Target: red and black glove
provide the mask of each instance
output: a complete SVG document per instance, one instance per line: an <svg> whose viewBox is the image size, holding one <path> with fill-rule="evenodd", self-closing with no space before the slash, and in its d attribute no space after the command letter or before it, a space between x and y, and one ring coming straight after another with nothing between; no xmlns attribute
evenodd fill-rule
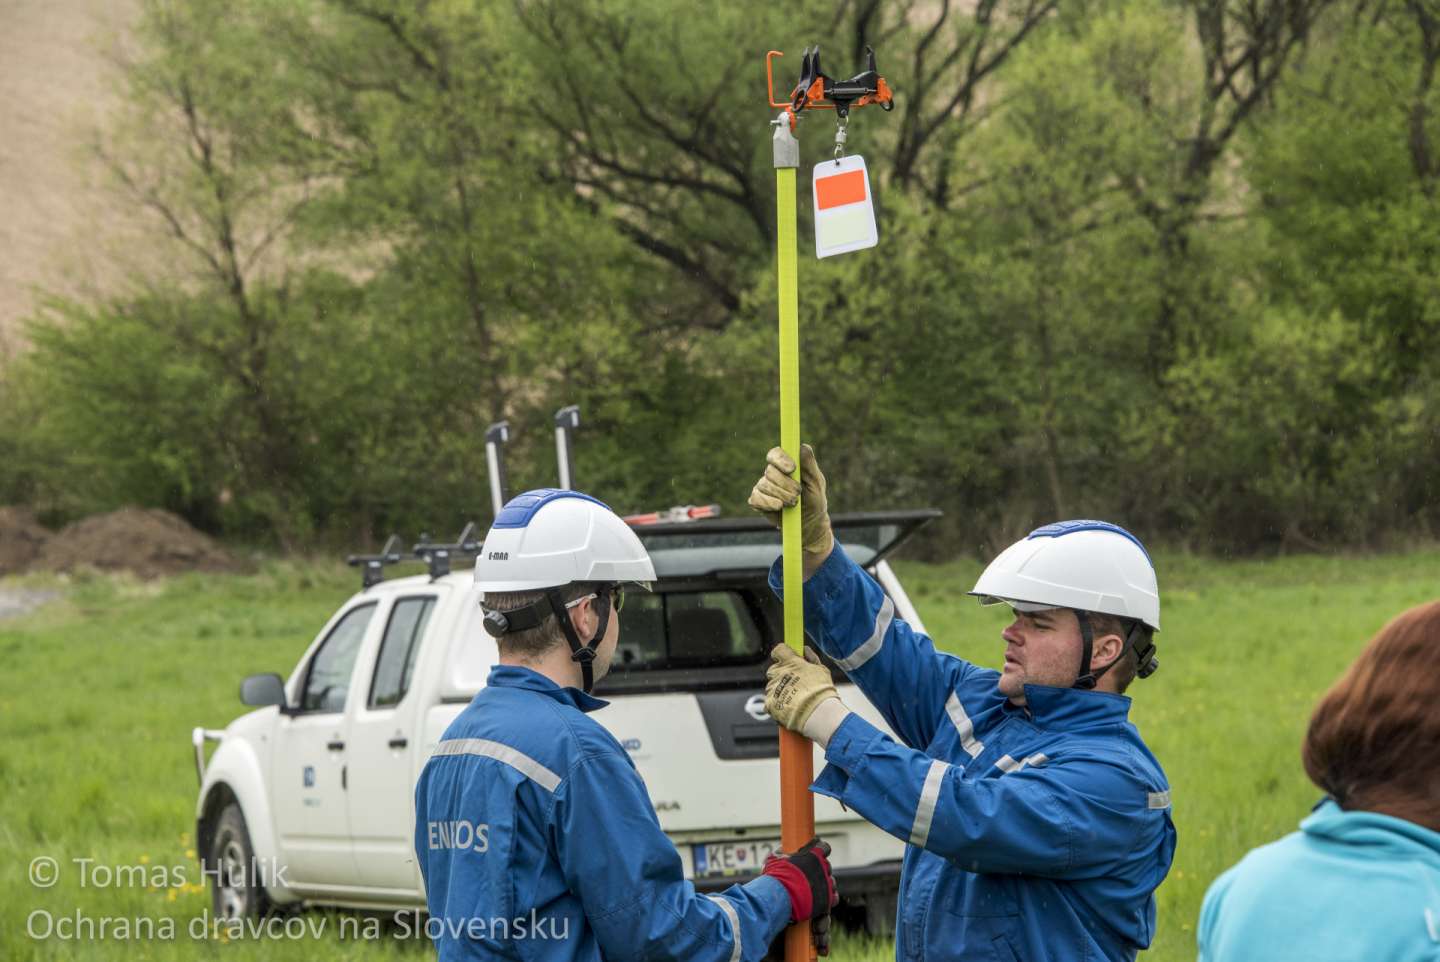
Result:
<svg viewBox="0 0 1440 962"><path fill-rule="evenodd" d="M818 955L828 955L830 911L838 902L838 892L828 859L831 849L830 845L816 837L806 843L794 854L777 853L767 858L761 874L775 878L784 886L791 900L792 922L811 920Z"/></svg>

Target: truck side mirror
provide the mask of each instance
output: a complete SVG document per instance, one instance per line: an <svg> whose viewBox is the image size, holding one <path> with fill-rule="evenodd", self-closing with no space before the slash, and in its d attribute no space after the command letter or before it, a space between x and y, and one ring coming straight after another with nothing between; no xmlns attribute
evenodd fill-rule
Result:
<svg viewBox="0 0 1440 962"><path fill-rule="evenodd" d="M285 708L286 696L281 677L275 673L263 673L249 676L242 681L240 688L240 697L243 704L256 707L275 705Z"/></svg>

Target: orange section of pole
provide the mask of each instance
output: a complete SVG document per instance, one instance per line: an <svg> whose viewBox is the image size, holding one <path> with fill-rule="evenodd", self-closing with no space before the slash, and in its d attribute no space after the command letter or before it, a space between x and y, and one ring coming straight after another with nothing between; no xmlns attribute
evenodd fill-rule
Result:
<svg viewBox="0 0 1440 962"><path fill-rule="evenodd" d="M798 144L791 133L788 115L782 111L775 124L774 149L777 191L777 249L781 446L796 459L798 476L800 433L796 178ZM784 729L780 735L781 826L782 846L793 853L814 835L814 808L809 786L813 776L813 749L808 739ZM801 549L801 506L797 504L782 513L782 540L785 644L803 654L803 583ZM785 962L812 962L816 957L809 924L804 922L788 927L785 938Z"/></svg>
<svg viewBox="0 0 1440 962"><path fill-rule="evenodd" d="M783 849L793 852L815 835L813 798L808 789L813 776L813 751L811 742L799 734L782 729L780 734L781 798L781 832ZM799 923L788 927L785 938L785 962L811 962L816 958L809 923Z"/></svg>

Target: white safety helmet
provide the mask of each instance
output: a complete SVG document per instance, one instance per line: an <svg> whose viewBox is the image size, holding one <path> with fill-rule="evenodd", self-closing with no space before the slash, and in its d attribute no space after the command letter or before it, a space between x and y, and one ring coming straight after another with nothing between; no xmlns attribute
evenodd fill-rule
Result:
<svg viewBox="0 0 1440 962"><path fill-rule="evenodd" d="M979 596L983 604L1004 603L1023 613L1066 607L1079 613L1084 644L1079 687L1090 688L1105 669L1090 672L1091 631L1085 612L1109 614L1160 631L1160 604L1155 569L1146 549L1134 535L1117 525L1095 520L1073 520L1044 525L1003 551L985 568L970 594ZM1147 677L1158 666L1148 632L1131 630L1125 644L1137 652L1140 677Z"/></svg>
<svg viewBox="0 0 1440 962"><path fill-rule="evenodd" d="M637 535L607 506L593 497L571 490L537 489L512 498L499 512L482 546L474 570L475 581L483 593L484 627L497 640L511 633L534 629L553 616L571 649L571 657L581 670L583 691L590 693L594 683L594 661L612 615L607 593L597 597L598 622L590 639L581 639L567 612L574 602L566 603L559 588L574 583L649 583L655 580L653 565ZM544 591L544 599L516 609L498 610L484 605L492 593Z"/></svg>
<svg viewBox="0 0 1440 962"><path fill-rule="evenodd" d="M1042 526L1006 549L984 570L971 592L987 604L1006 603L1021 611L1065 608L1103 613L1141 622L1157 632L1160 628L1158 587L1153 563L1139 539L1118 525L1092 520L1071 520Z"/></svg>
<svg viewBox="0 0 1440 962"><path fill-rule="evenodd" d="M633 582L648 584L656 579L652 562L636 533L603 502L574 490L538 489L514 497L503 507L487 535L474 568L474 580L483 592L524 592L582 582Z"/></svg>

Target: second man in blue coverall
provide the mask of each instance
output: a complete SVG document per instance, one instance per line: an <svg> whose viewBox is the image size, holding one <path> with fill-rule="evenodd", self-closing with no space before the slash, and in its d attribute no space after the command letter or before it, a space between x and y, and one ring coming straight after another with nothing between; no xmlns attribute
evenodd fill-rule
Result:
<svg viewBox="0 0 1440 962"><path fill-rule="evenodd" d="M695 962L758 960L790 921L826 920L837 897L824 843L817 840L796 854L770 857L760 878L704 897L683 876L681 857L662 830L640 774L616 739L588 715L607 704L589 694L594 681L605 674L618 644L618 612L625 584L654 581L653 565L636 535L604 504L578 492L544 489L517 496L503 508L487 536L474 575L484 591L485 628L498 642L499 660L481 691L448 727L420 777L416 792L415 848L425 883L429 915L425 931L436 941L441 960L509 959L599 962L603 959L683 959Z"/></svg>
<svg viewBox="0 0 1440 962"><path fill-rule="evenodd" d="M1154 671L1152 633L1159 628L1159 602L1153 566L1140 541L1116 525L1087 521L1047 525L1004 551L986 570L971 593L1014 609L1014 622L1001 635L1006 644L1004 671L985 669L943 652L899 618L882 588L833 543L823 477L807 445L801 451L801 482L793 481L794 460L776 447L750 497L751 506L774 519L801 495L806 631L880 710L899 742L850 712L836 695L829 669L780 646L773 650L766 705L777 721L823 746L827 764L813 786L907 843L898 898L896 957L901 960L1131 960L1152 941L1157 916L1154 892L1168 872L1176 843L1167 778L1127 716L1130 700L1121 693L1133 678ZM770 580L778 594L781 584L778 561Z"/></svg>

